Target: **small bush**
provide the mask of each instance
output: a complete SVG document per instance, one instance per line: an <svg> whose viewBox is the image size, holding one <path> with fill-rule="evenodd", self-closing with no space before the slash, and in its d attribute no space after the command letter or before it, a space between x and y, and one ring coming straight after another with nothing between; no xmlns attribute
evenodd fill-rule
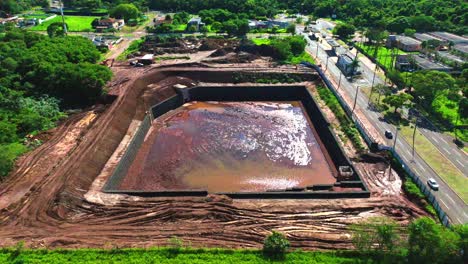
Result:
<svg viewBox="0 0 468 264"><path fill-rule="evenodd" d="M183 243L182 239L179 238L175 236L171 237L169 240L170 247L169 245L169 251L170 253L175 255L179 253L183 247Z"/></svg>
<svg viewBox="0 0 468 264"><path fill-rule="evenodd" d="M284 259L287 251L289 249L290 245L290 244L286 237L282 234L278 232L274 231L273 232L273 233L266 238L264 242L263 249L263 254L268 257L274 259Z"/></svg>

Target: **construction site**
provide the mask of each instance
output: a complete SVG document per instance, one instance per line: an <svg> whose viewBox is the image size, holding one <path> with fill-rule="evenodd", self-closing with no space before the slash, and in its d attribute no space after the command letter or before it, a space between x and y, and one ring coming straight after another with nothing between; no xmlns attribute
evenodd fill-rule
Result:
<svg viewBox="0 0 468 264"><path fill-rule="evenodd" d="M54 129L38 135L44 144L19 158L11 175L0 186L0 247L11 246L22 240L31 248L136 247L165 246L173 236L198 247L260 248L265 237L273 230L285 233L294 248L311 249L346 249L352 247L349 225L370 217L386 216L403 225L418 217L429 215L421 206L411 201L402 190L403 177L392 170L386 153L374 153L368 148L359 151L337 131L340 122L317 95L317 87L324 86L321 76L310 67L277 64L267 55L272 51L243 47L238 41L206 40L176 41L162 45L145 43L138 57L150 52L165 57L150 65L135 68L127 62L114 62L111 68L115 76L107 86L108 92L99 104L71 116ZM276 83L258 83L258 79L284 80Z"/></svg>

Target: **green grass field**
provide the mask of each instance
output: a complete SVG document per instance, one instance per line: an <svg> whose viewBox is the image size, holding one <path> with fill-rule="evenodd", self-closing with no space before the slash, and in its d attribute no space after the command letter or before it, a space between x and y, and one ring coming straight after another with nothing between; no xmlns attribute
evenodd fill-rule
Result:
<svg viewBox="0 0 468 264"><path fill-rule="evenodd" d="M314 64L315 64L315 61L310 54L305 51L303 53L297 56L295 56L288 60L287 62L291 64L299 64L304 61Z"/></svg>
<svg viewBox="0 0 468 264"><path fill-rule="evenodd" d="M269 45L271 42L271 40L266 38L252 38L251 40L254 44L259 46L262 45Z"/></svg>
<svg viewBox="0 0 468 264"><path fill-rule="evenodd" d="M462 198L465 203L468 203L468 188L466 188L468 185L468 178L465 177L462 172L457 169L447 158L443 156L431 142L418 131L417 130L415 140L415 149L418 154L428 163L437 174L442 177L445 182ZM408 143L412 145L412 141L413 129L408 126L403 126L401 132L403 136Z"/></svg>
<svg viewBox="0 0 468 264"><path fill-rule="evenodd" d="M183 263L200 264L205 264L214 263L218 264L229 263L304 263L312 264L317 263L328 263L332 264L345 263L359 263L359 258L346 256L351 254L331 252L303 252L299 251L288 253L284 261L277 261L273 262L263 257L261 251L247 250L207 249L182 249L178 252L174 252L167 248L153 249L126 249L106 250L88 249L66 250L25 250L19 251L19 255L15 257L15 251L4 249L0 251L0 263L45 263L49 264L62 263L111 263L115 264L122 263L128 264L135 263L156 263L160 264L164 263L185 264Z"/></svg>
<svg viewBox="0 0 468 264"><path fill-rule="evenodd" d="M385 47L380 47L377 54L377 61L386 67L387 69L392 68L391 57L391 49L389 49ZM358 43L357 45L362 49L368 54L371 56L374 54L374 47L372 46L367 45ZM406 53L398 49L394 49L397 55L401 55L406 54Z"/></svg>
<svg viewBox="0 0 468 264"><path fill-rule="evenodd" d="M100 17L86 16L65 16L65 22L67 23L68 27L68 31L76 32L87 31L91 31L93 30L91 24L94 19ZM55 18L38 25L28 29L34 31L46 31L48 26L53 23L56 22L61 22L62 20L60 16L55 17Z"/></svg>

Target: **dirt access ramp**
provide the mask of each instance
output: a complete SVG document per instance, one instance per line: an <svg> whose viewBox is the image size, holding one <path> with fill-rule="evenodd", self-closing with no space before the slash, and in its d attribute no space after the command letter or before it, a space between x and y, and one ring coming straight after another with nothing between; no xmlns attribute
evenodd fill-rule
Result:
<svg viewBox="0 0 468 264"><path fill-rule="evenodd" d="M243 65L184 65L159 68L130 68L122 66L114 69L116 77L110 83L110 94L116 98L110 105L97 106L73 116L51 132L51 138L40 147L22 157L17 163L17 167L10 177L0 185L0 246L11 246L20 241L24 241L28 247L63 247L68 248L117 246L122 247L141 247L166 245L171 237L176 236L193 246L244 248L257 248L261 246L266 235L273 229L286 234L294 247L309 249L342 249L351 247L350 235L347 230L350 223L372 216L388 216L403 224L426 213L407 200L400 192L401 182L389 182L378 176L382 164L355 163L373 192L372 198L366 199L297 200L233 200L223 196L213 196L189 198L145 198L120 195L110 202L102 202L86 199L85 195L90 189L105 165L131 129L131 123L142 119L148 106L166 98L174 93L172 86L178 82L189 86L201 82L221 82L227 80L228 72L248 71L253 69ZM264 71L286 72L285 69L264 68ZM257 72L263 69L255 68Z"/></svg>

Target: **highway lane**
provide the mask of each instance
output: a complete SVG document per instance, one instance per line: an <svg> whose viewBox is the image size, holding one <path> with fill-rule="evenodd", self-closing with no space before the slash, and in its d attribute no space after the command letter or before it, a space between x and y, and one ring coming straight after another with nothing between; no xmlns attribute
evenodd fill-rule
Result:
<svg viewBox="0 0 468 264"><path fill-rule="evenodd" d="M439 183L440 187L440 191L432 191L443 209L447 214L451 220L455 224L468 222L468 207L452 190L432 169L417 153L413 159L412 154L412 146L401 137L398 137L396 143L396 150L413 171L420 177L421 181L426 182L428 178L435 178ZM368 120L373 123L377 130L383 135L385 130L393 131L393 134L396 135L396 127L384 121L383 116L379 113L373 111L367 108L368 98L362 93L358 93L357 106L361 109ZM319 43L318 59L322 65L322 69L327 68L327 73L338 83L339 77L341 72L335 65L337 58L328 58L328 67L326 67L327 55ZM354 98L356 93L356 83L351 83L345 78L341 78L341 84L340 89L346 93L349 98ZM317 42L311 41L307 38L308 44L307 51L313 55L316 55L317 46ZM371 83L373 75L363 74L364 79L366 79L367 83ZM387 145L392 146L394 142L388 139ZM361 62L360 66L363 70L364 68Z"/></svg>
<svg viewBox="0 0 468 264"><path fill-rule="evenodd" d="M424 122L425 126L418 127L418 129L439 151L443 155L457 168L462 172L465 177L468 177L468 154L456 146L452 136L441 133L430 121L423 117L418 123ZM373 73L375 69L367 64L360 63L360 69L364 78L371 81L374 75ZM318 18L316 27L320 30L329 30L334 28L335 23ZM337 53L342 54L346 54L353 58L356 56L356 51L351 52L347 48L339 47ZM375 77L374 84L384 84L384 81L377 74ZM331 37L331 33L327 35Z"/></svg>

